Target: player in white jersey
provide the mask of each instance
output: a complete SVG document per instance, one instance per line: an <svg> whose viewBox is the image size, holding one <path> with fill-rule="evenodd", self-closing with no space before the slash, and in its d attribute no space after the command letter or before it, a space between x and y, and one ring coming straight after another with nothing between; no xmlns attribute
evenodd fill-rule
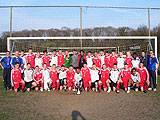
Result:
<svg viewBox="0 0 160 120"><path fill-rule="evenodd" d="M61 91L64 87L65 91L67 87L66 78L66 72L67 70L63 64L59 69L58 72L59 72L59 76L57 77L59 77L60 85L60 89Z"/></svg>
<svg viewBox="0 0 160 120"><path fill-rule="evenodd" d="M129 82L129 86L131 86L132 85L135 89L135 91L138 91L140 80L140 76L136 69L137 68L133 68L131 71L131 81Z"/></svg>
<svg viewBox="0 0 160 120"><path fill-rule="evenodd" d="M96 66L97 65L93 64L91 70L90 68L91 82L91 86L92 90L98 92L98 87L99 75L99 71Z"/></svg>
<svg viewBox="0 0 160 120"><path fill-rule="evenodd" d="M29 62L27 65L27 67L28 68L24 69L24 75L25 87L26 87L28 92L30 92L32 86L33 80L33 68L32 70L31 66Z"/></svg>
<svg viewBox="0 0 160 120"><path fill-rule="evenodd" d="M89 51L87 56L86 57L87 67L91 68L93 64L93 59L92 61L93 57L91 51Z"/></svg>
<svg viewBox="0 0 160 120"><path fill-rule="evenodd" d="M54 50L51 56L51 60L50 65L51 67L54 63L57 67L58 63L58 58L56 50L55 52Z"/></svg>
<svg viewBox="0 0 160 120"><path fill-rule="evenodd" d="M43 76L44 88L44 90L46 90L50 91L51 82L49 70L47 67L48 66L44 63L42 72Z"/></svg>
<svg viewBox="0 0 160 120"><path fill-rule="evenodd" d="M82 77L81 72L79 68L77 68L76 71L74 78L75 82L75 87L77 90L77 94L79 95L81 91L82 85Z"/></svg>
<svg viewBox="0 0 160 120"><path fill-rule="evenodd" d="M116 91L117 84L119 77L120 72L117 68L117 65L115 63L112 69L111 68L110 74L111 86L113 87L113 91Z"/></svg>
<svg viewBox="0 0 160 120"><path fill-rule="evenodd" d="M124 67L125 60L124 57L123 52L119 52L119 55L117 59L117 68L119 69L123 69Z"/></svg>
<svg viewBox="0 0 160 120"><path fill-rule="evenodd" d="M105 59L105 55L104 50L101 50L100 53L101 65L101 67L104 63L105 65L104 57Z"/></svg>
<svg viewBox="0 0 160 120"><path fill-rule="evenodd" d="M35 59L35 66L39 66L40 69L42 69L42 59L40 53L41 52L37 52Z"/></svg>
<svg viewBox="0 0 160 120"><path fill-rule="evenodd" d="M139 58L136 54L135 52L133 55L132 64L132 68L138 68L140 63L140 59Z"/></svg>

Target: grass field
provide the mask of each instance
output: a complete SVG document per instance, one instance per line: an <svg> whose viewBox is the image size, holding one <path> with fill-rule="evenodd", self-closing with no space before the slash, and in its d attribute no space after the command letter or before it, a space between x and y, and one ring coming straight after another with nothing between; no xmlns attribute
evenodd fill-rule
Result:
<svg viewBox="0 0 160 120"><path fill-rule="evenodd" d="M12 91L6 92L3 90L2 79L2 75L0 70L0 120L16 120L14 119L21 120L109 120L107 119L116 120L160 120L160 76L158 82L158 90L155 94L155 92L140 93L142 92L135 93L134 90L131 94L127 94L122 91L118 94L113 92L109 94L103 92L101 93L93 93L95 92L85 93L84 92L78 96L71 92L63 92L65 91L57 92L37 92L33 91L29 93L25 92L25 93L18 92L20 93L16 94Z"/></svg>

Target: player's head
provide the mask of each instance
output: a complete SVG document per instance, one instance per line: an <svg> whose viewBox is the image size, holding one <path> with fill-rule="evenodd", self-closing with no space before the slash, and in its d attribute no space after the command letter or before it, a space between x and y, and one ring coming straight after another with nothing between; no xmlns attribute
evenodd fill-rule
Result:
<svg viewBox="0 0 160 120"><path fill-rule="evenodd" d="M127 56L131 56L131 55L130 51L127 51L126 54Z"/></svg>
<svg viewBox="0 0 160 120"><path fill-rule="evenodd" d="M54 57L57 53L55 49L52 53L53 56L54 54Z"/></svg>
<svg viewBox="0 0 160 120"><path fill-rule="evenodd" d="M65 52L65 55L69 55L69 53L67 49Z"/></svg>
<svg viewBox="0 0 160 120"><path fill-rule="evenodd" d="M140 62L139 66L140 68L144 67L144 66L143 62Z"/></svg>
<svg viewBox="0 0 160 120"><path fill-rule="evenodd" d="M145 52L143 51L142 50L141 54L144 58L145 55Z"/></svg>
<svg viewBox="0 0 160 120"><path fill-rule="evenodd" d="M88 67L87 66L87 62L84 62L83 65L84 68Z"/></svg>
<svg viewBox="0 0 160 120"><path fill-rule="evenodd" d="M15 52L15 56L18 57L19 57L19 51L17 49Z"/></svg>
<svg viewBox="0 0 160 120"><path fill-rule="evenodd" d="M132 68L131 73L134 74L138 71L137 70L136 68Z"/></svg>
<svg viewBox="0 0 160 120"><path fill-rule="evenodd" d="M104 50L102 48L100 51L100 55L104 55Z"/></svg>
<svg viewBox="0 0 160 120"><path fill-rule="evenodd" d="M36 66L35 68L35 72L39 72L39 66Z"/></svg>
<svg viewBox="0 0 160 120"><path fill-rule="evenodd" d="M107 51L105 54L106 57L109 56L109 52Z"/></svg>
<svg viewBox="0 0 160 120"><path fill-rule="evenodd" d="M102 66L102 69L106 69L106 65L104 63Z"/></svg>
<svg viewBox="0 0 160 120"><path fill-rule="evenodd" d="M21 51L20 55L23 56L24 56L24 50L21 50Z"/></svg>
<svg viewBox="0 0 160 120"><path fill-rule="evenodd" d="M31 68L31 64L29 63L27 63L27 69L30 69Z"/></svg>
<svg viewBox="0 0 160 120"><path fill-rule="evenodd" d="M53 64L52 67L52 69L56 69L56 64Z"/></svg>
<svg viewBox="0 0 160 120"><path fill-rule="evenodd" d="M15 64L15 68L17 69L21 66L20 65L17 61Z"/></svg>
<svg viewBox="0 0 160 120"><path fill-rule="evenodd" d="M47 50L45 50L43 51L44 55L47 55Z"/></svg>
<svg viewBox="0 0 160 120"><path fill-rule="evenodd" d="M76 71L76 73L80 73L81 69L80 71L80 68L77 68Z"/></svg>
<svg viewBox="0 0 160 120"><path fill-rule="evenodd" d="M73 55L76 55L77 53L78 52L74 49L73 51Z"/></svg>
<svg viewBox="0 0 160 120"><path fill-rule="evenodd" d="M37 52L36 57L39 58L40 56L40 52Z"/></svg>
<svg viewBox="0 0 160 120"><path fill-rule="evenodd" d="M44 70L45 69L47 69L47 64L45 62L43 65Z"/></svg>
<svg viewBox="0 0 160 120"><path fill-rule="evenodd" d="M82 50L80 50L80 54L83 55L84 55L84 51Z"/></svg>
<svg viewBox="0 0 160 120"><path fill-rule="evenodd" d="M93 64L92 67L92 69L96 70L95 69L97 68L95 64Z"/></svg>
<svg viewBox="0 0 160 120"><path fill-rule="evenodd" d="M6 51L6 56L10 56L10 51Z"/></svg>
<svg viewBox="0 0 160 120"><path fill-rule="evenodd" d="M117 64L115 63L114 62L113 69L117 69Z"/></svg>
<svg viewBox="0 0 160 120"><path fill-rule="evenodd" d="M123 52L119 52L119 56L122 57L123 56Z"/></svg>
<svg viewBox="0 0 160 120"><path fill-rule="evenodd" d="M151 50L150 49L149 55L152 56L154 55L154 52Z"/></svg>
<svg viewBox="0 0 160 120"><path fill-rule="evenodd" d="M128 64L126 63L124 63L124 69L127 69L128 68Z"/></svg>
<svg viewBox="0 0 160 120"><path fill-rule="evenodd" d="M92 52L90 51L88 51L88 56L91 56L92 54Z"/></svg>
<svg viewBox="0 0 160 120"><path fill-rule="evenodd" d="M73 66L71 64L69 67L70 72L71 71L73 70Z"/></svg>
<svg viewBox="0 0 160 120"><path fill-rule="evenodd" d="M32 51L32 48L29 48L28 50L28 54L29 52L31 55Z"/></svg>

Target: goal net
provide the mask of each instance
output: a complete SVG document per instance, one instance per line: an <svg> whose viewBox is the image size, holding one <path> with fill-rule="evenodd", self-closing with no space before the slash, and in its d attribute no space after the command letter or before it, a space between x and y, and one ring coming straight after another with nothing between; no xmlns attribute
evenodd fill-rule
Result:
<svg viewBox="0 0 160 120"><path fill-rule="evenodd" d="M17 50L22 50L27 51L29 47L33 49L33 51L39 51L48 50L49 52L60 49L63 50L71 50L75 49L78 50L82 49L88 51L88 50L92 51L96 51L101 49L110 51L112 50L116 50L117 52L122 51L136 51L134 52L146 51L153 50L157 56L157 37L155 36L94 36L90 37L8 37L7 40L7 49L13 52Z"/></svg>

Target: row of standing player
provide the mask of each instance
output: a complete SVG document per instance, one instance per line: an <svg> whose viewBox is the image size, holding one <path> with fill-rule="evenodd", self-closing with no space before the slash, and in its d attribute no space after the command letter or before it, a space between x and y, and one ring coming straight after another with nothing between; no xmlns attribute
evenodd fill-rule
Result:
<svg viewBox="0 0 160 120"><path fill-rule="evenodd" d="M114 51L110 54L107 52L104 56L104 52L102 51L99 53L95 52L94 57L91 52L88 52L87 57L82 50L79 55L78 55L76 51L73 51L73 54L70 58L68 51L64 52L66 53L64 55L60 49L58 52L52 52L54 53L50 56L46 54L48 53L45 51L44 50L44 55L41 57L40 53L37 53L36 56L32 53L32 49L29 49L29 52L25 57L23 53L19 58L19 52L20 51L16 51L15 53L15 57L11 60L12 66L14 69L15 63L19 63L20 67L23 69L26 64L26 63L30 63L31 68L35 68L33 67L38 66L42 69L44 66L44 64L48 67L53 65L54 63L56 66L60 66L64 64L67 67L69 67L71 63L74 68L80 67L81 69L82 67L85 62L87 63L87 67L92 68L93 63L96 68L100 69L103 64L105 64L106 68L113 68L114 64L117 64L118 69L120 70L124 68L124 62L125 64L125 61L128 66L128 68L134 67L137 68L139 67L140 60L136 54L132 57L130 53L131 52L127 52L126 57L121 51L118 56ZM143 64L147 64L146 63L142 58L141 61ZM108 84L108 89L110 92L110 88ZM23 60L20 60L21 57ZM93 74L92 76L94 76ZM98 78L97 79L98 81ZM100 87L99 88L100 90Z"/></svg>

